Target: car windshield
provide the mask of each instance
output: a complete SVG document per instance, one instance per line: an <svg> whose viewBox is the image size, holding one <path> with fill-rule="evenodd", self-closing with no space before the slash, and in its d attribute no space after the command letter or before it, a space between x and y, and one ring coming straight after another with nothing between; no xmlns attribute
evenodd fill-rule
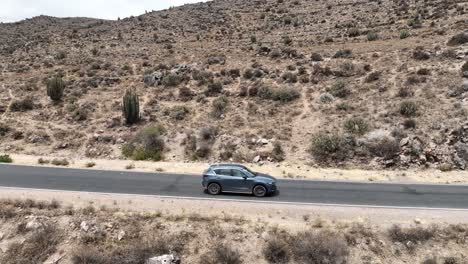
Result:
<svg viewBox="0 0 468 264"><path fill-rule="evenodd" d="M248 176L253 176L251 177L257 176L257 173L252 171L247 168L244 168L244 171L250 175Z"/></svg>

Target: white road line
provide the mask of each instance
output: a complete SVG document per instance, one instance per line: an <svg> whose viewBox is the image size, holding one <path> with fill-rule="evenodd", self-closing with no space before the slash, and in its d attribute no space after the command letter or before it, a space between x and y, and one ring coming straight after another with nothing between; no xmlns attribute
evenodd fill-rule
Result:
<svg viewBox="0 0 468 264"><path fill-rule="evenodd" d="M135 194L127 193L116 193L100 192L80 191L58 190L51 189L29 188L5 187L0 187L0 189L9 190L37 191L60 192L80 194L116 195L137 196L142 197L164 199L190 200L207 201L237 202L244 203L268 204L291 205L304 205L309 206L332 207L355 208L384 209L414 210L444 211L453 211L468 212L468 209L454 208L441 208L423 207L387 206L369 205L347 204L319 203L293 202L271 201L252 200L242 199L209 198L197 197L174 196L156 195Z"/></svg>

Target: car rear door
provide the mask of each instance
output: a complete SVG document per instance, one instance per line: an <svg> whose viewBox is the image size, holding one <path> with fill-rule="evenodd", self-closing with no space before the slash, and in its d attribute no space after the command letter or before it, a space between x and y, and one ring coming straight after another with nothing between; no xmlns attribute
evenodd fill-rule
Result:
<svg viewBox="0 0 468 264"><path fill-rule="evenodd" d="M231 192L236 191L231 174L231 170L229 169L218 169L214 170L217 176L216 178L221 185L222 190L224 191Z"/></svg>

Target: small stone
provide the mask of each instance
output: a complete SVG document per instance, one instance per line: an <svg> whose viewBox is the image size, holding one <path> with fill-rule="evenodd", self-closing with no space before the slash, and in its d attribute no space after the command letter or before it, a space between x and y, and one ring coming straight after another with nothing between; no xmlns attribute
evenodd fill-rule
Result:
<svg viewBox="0 0 468 264"><path fill-rule="evenodd" d="M258 163L261 159L262 158L258 155L253 159L253 163Z"/></svg>
<svg viewBox="0 0 468 264"><path fill-rule="evenodd" d="M421 224L422 223L421 219L417 218L415 220L414 218L414 223L417 224Z"/></svg>
<svg viewBox="0 0 468 264"><path fill-rule="evenodd" d="M406 146L409 142L409 137L405 137L407 138L403 138L400 142L400 147Z"/></svg>
<svg viewBox="0 0 468 264"><path fill-rule="evenodd" d="M87 222L83 221L84 222L81 222L80 226L81 230L86 231L84 232L88 232L90 228L89 224Z"/></svg>
<svg viewBox="0 0 468 264"><path fill-rule="evenodd" d="M122 230L118 233L117 240L118 238L118 242L119 241L123 240L125 238L126 234L126 232Z"/></svg>

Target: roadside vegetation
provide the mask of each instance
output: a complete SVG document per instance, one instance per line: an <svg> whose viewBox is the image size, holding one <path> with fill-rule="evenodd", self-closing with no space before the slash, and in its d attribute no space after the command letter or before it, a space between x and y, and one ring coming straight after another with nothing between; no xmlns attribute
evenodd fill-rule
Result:
<svg viewBox="0 0 468 264"><path fill-rule="evenodd" d="M393 262L402 258L413 261L417 259L436 261L422 263L462 263L461 250L467 246L468 225L431 225L417 224L406 226L396 225L386 228L379 226L370 226L359 223L335 223L322 218L312 219L308 216L303 217L304 230L299 232L280 228L266 220L261 227L251 221L235 215L213 216L203 215L195 213L175 214L156 212L131 212L121 211L117 208L87 206L78 208L63 206L57 201L38 201L29 200L0 200L0 232L7 235L1 240L8 245L0 255L0 262L7 264L32 263L42 263L56 257L74 264L104 264L117 263L140 264L152 257L167 254L173 254L181 258L181 263L239 264L252 262L278 264L296 263L313 264L332 264L357 263L364 253L369 261L385 259Z"/></svg>

